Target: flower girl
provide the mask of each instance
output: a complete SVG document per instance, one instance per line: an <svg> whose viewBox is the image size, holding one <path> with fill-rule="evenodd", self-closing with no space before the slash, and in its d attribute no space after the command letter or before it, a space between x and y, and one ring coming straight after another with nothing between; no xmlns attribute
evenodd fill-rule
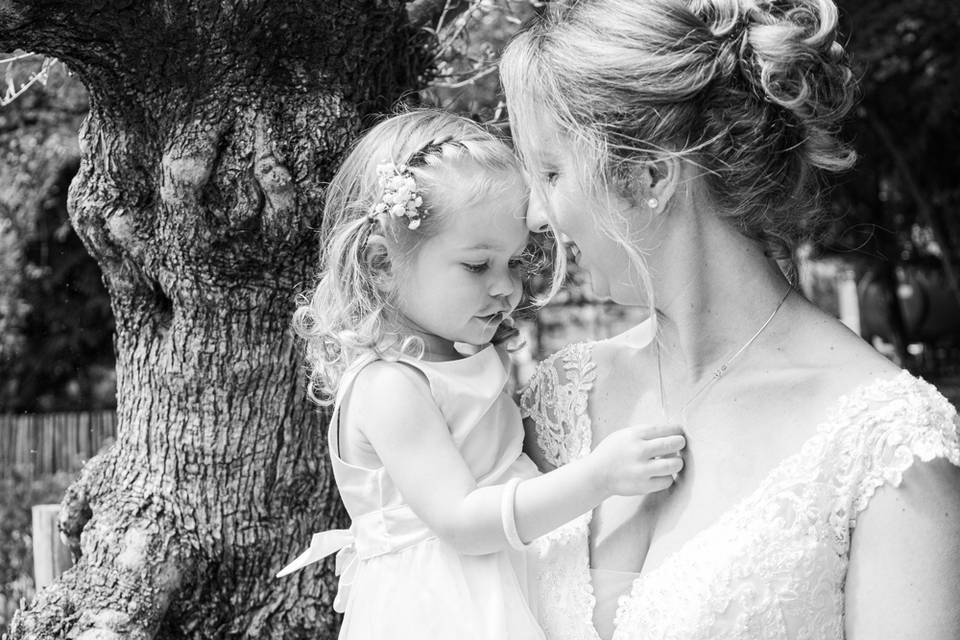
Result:
<svg viewBox="0 0 960 640"><path fill-rule="evenodd" d="M283 576L335 552L340 579L335 608L345 613L340 639L495 640L544 638L527 601L523 548L533 540L591 509L609 496L650 492L667 488L682 465L683 438L675 427L631 427L612 434L583 459L542 476L522 451L523 432L518 409L505 390L509 360L500 338L510 334L511 316L521 299L528 240L524 219L528 191L509 146L477 124L440 111L414 111L389 118L370 130L352 150L329 187L322 232L323 272L312 299L296 311L295 328L306 339L312 398L333 408L328 437L333 473L352 523L350 529L316 533L308 550L279 573Z"/></svg>

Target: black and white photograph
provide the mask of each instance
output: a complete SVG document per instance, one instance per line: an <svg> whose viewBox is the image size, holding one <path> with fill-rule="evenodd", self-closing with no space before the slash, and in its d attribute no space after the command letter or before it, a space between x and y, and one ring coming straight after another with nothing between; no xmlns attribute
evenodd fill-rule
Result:
<svg viewBox="0 0 960 640"><path fill-rule="evenodd" d="M0 0L0 640L960 640L960 3L950 0L97 0Z"/></svg>

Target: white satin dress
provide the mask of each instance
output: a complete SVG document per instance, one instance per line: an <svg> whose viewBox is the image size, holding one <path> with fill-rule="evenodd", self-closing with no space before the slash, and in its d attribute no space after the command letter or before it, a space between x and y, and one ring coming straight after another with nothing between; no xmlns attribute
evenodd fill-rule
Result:
<svg viewBox="0 0 960 640"><path fill-rule="evenodd" d="M352 522L350 529L315 533L309 549L279 573L285 575L336 552L339 583L334 609L345 614L339 638L346 640L543 640L543 635L527 603L526 555L509 550L483 555L464 555L438 537L411 509L383 467L369 468L349 464L340 457L336 428L339 422L339 408L361 369L375 359L371 356L355 362L343 377L330 423L329 440L332 467L340 494ZM499 485L514 477L529 478L539 474L534 464L522 451L523 431L518 408L504 390L508 377L508 355L491 345L475 354L456 361L432 362L403 357L395 366L410 366L420 371L429 383L432 395L447 423L454 442L480 486ZM389 388L376 398L351 398L351 402L388 402Z"/></svg>

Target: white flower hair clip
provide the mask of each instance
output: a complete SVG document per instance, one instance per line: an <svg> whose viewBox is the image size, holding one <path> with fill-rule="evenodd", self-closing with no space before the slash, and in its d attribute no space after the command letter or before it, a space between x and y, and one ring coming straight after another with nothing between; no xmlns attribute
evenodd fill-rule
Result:
<svg viewBox="0 0 960 640"><path fill-rule="evenodd" d="M386 213L395 218L406 217L408 221L407 227L412 230L420 226L424 213L421 209L423 200L412 173L406 165L395 165L391 162L378 165L379 184L382 189L381 199L371 207L369 215L372 222L381 214Z"/></svg>

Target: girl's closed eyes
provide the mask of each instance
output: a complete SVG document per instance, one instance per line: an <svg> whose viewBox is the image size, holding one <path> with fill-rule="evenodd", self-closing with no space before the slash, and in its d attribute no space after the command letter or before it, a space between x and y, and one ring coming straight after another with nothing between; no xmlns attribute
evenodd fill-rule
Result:
<svg viewBox="0 0 960 640"><path fill-rule="evenodd" d="M485 273L490 267L490 262L488 261L474 263L466 262L461 263L464 268L473 273ZM510 271L521 269L527 262L526 256L522 254L508 260L507 267Z"/></svg>

